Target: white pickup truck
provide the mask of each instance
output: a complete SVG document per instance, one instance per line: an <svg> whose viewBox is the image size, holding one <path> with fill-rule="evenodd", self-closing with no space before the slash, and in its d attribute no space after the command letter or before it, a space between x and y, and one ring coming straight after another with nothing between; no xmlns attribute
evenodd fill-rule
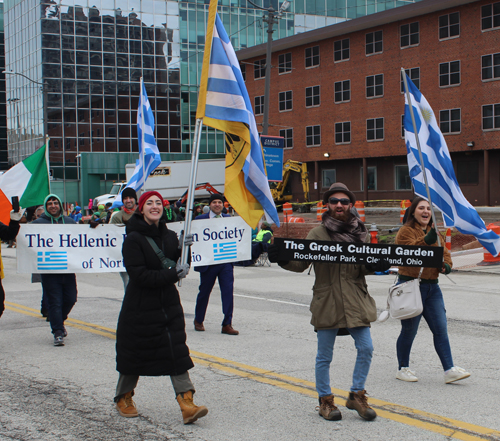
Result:
<svg viewBox="0 0 500 441"><path fill-rule="evenodd" d="M188 188L191 166L191 160L184 161L163 161L150 175L146 181L145 187L145 191L154 190L158 191L165 198L172 202L181 198ZM205 183L210 183L213 188L221 193L224 193L225 167L225 159L212 159L210 160L199 160L198 167L196 184ZM97 206L101 204L105 205L109 202L113 202L116 197L126 186L126 182L115 182L108 194L100 195L94 199L93 205ZM126 164L126 175L127 181L132 177L135 168L135 164ZM208 198L206 190L199 190L195 192L195 199Z"/></svg>

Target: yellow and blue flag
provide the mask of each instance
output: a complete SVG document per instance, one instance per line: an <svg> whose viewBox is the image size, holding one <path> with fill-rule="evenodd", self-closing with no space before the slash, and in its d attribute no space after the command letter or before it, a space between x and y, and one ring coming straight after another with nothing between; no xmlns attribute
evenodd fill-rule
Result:
<svg viewBox="0 0 500 441"><path fill-rule="evenodd" d="M204 124L226 133L226 140L225 197L235 210L254 229L264 214L279 226L279 217L270 190L266 173L262 148L252 107L235 52L217 12L217 0L211 0L207 28L207 33L197 112L197 119L202 119Z"/></svg>

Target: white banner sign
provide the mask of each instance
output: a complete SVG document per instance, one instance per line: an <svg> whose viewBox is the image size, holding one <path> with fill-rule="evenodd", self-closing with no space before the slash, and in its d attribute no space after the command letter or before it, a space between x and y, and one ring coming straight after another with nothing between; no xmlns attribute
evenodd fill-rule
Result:
<svg viewBox="0 0 500 441"><path fill-rule="evenodd" d="M125 227L114 225L101 225L94 229L86 225L22 224L17 239L17 273L70 273L115 272L125 271L123 264L122 247L125 236ZM199 220L191 223L194 242L191 248L192 256L192 266L197 266L246 260L251 259L251 229L240 216L229 218ZM168 223L168 228L178 233L184 228L184 222Z"/></svg>

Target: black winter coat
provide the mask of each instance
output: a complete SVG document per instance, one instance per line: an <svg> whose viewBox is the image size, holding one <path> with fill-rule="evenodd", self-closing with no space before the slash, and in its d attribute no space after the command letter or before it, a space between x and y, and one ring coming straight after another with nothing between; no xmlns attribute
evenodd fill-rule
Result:
<svg viewBox="0 0 500 441"><path fill-rule="evenodd" d="M147 223L140 214L133 214L126 226L127 235L122 250L125 267L130 278L126 291L118 321L116 337L117 371L125 375L154 376L182 374L194 366L190 357L186 339L184 315L178 291L175 286L178 279L175 267L170 269L163 269L160 260L145 237L150 236L168 259L177 261L181 253L176 233L168 230L164 222L160 221L159 227Z"/></svg>

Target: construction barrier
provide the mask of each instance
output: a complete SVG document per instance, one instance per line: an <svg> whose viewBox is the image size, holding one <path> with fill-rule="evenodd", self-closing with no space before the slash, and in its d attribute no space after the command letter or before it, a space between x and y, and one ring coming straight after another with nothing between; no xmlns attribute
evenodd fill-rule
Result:
<svg viewBox="0 0 500 441"><path fill-rule="evenodd" d="M284 218L284 222L293 223L305 223L305 222L304 218L292 216L288 216Z"/></svg>
<svg viewBox="0 0 500 441"><path fill-rule="evenodd" d="M292 215L293 211L292 204L288 202L283 204L283 211L284 217L285 219L290 216ZM286 223L286 220L285 221Z"/></svg>
<svg viewBox="0 0 500 441"><path fill-rule="evenodd" d="M451 230L449 227L446 232L446 247L450 252L451 250Z"/></svg>
<svg viewBox="0 0 500 441"><path fill-rule="evenodd" d="M359 215L360 219L362 222L366 222L365 211L365 206L363 202L361 201L356 201L355 205L354 205Z"/></svg>
<svg viewBox="0 0 500 441"><path fill-rule="evenodd" d="M491 254L485 250L483 258L483 261L478 264L482 266L500 264L500 255L496 257L495 257ZM489 224L486 228L493 231L498 235L500 235L500 226L498 226L493 224Z"/></svg>
<svg viewBox="0 0 500 441"><path fill-rule="evenodd" d="M369 232L371 236L370 241L370 243L378 243L378 229L376 225L377 224L371 224L371 226Z"/></svg>
<svg viewBox="0 0 500 441"><path fill-rule="evenodd" d="M326 212L327 208L323 206L323 202L321 201L317 203L317 215L316 217L317 221L321 222L323 213Z"/></svg>
<svg viewBox="0 0 500 441"><path fill-rule="evenodd" d="M400 222L402 225L403 221L403 220L406 210L411 204L410 200L402 200L400 206L401 206L400 217Z"/></svg>

